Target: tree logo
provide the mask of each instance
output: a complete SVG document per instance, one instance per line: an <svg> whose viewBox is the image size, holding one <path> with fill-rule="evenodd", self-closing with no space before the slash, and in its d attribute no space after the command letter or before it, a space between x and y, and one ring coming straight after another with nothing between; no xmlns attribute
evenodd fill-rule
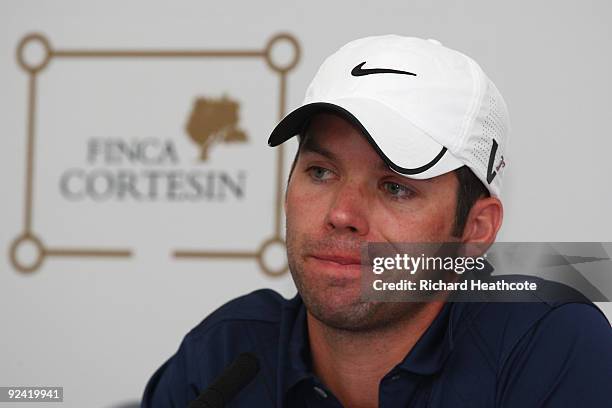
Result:
<svg viewBox="0 0 612 408"><path fill-rule="evenodd" d="M205 161L208 159L209 150L215 143L243 143L248 140L245 132L238 127L239 115L238 117L239 106L238 102L231 100L226 95L219 99L205 98L199 98L195 101L186 130L192 141L196 143L200 148L200 160Z"/></svg>

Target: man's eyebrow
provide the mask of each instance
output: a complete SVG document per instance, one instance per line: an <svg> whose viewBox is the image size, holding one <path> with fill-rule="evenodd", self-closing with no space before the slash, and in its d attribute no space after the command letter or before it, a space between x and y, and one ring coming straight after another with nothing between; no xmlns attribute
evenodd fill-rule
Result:
<svg viewBox="0 0 612 408"><path fill-rule="evenodd" d="M321 155L333 161L337 161L337 157L334 153L318 144L309 134L300 149L304 152L313 152Z"/></svg>

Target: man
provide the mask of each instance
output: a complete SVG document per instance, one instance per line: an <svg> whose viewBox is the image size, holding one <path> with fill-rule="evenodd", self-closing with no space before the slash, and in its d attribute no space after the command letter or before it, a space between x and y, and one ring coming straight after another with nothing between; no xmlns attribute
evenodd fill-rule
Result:
<svg viewBox="0 0 612 408"><path fill-rule="evenodd" d="M186 336L178 352L155 373L144 392L143 407L184 407L206 389L242 351L256 354L262 371L231 400L231 407L471 407L610 406L607 384L612 380L612 336L608 322L598 309L586 300L518 303L382 302L362 301L360 249L369 242L397 243L417 242L491 245L502 223L501 180L506 167L508 119L505 104L497 89L473 60L432 40L383 35L350 42L326 60L309 86L303 106L289 114L273 131L268 144L277 145L297 134L301 140L288 182L285 205L288 262L299 294L289 302L270 290L257 291L222 306Z"/></svg>

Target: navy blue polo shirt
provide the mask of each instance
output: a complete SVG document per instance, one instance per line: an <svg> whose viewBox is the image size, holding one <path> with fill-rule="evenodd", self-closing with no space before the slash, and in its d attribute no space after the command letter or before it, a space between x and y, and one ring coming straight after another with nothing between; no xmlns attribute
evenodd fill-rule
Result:
<svg viewBox="0 0 612 408"><path fill-rule="evenodd" d="M611 407L612 402L612 332L609 323L599 309L586 301L510 303L447 303L410 352L381 381L379 387L379 407ZM225 368L242 352L252 352L259 357L261 369L254 380L243 389L228 406L233 407L341 407L331 391L313 373L309 349L305 307L299 295L288 301L272 290L259 290L225 304L188 333L177 352L157 370L147 384L142 401L142 408L185 407L215 380Z"/></svg>

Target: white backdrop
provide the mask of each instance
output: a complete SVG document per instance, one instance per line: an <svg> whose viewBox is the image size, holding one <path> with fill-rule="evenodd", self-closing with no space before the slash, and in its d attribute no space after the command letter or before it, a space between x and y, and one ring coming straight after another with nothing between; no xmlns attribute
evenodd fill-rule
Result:
<svg viewBox="0 0 612 408"><path fill-rule="evenodd" d="M272 287L289 298L295 290L288 274L274 278L263 273L254 259L176 259L172 251L183 249L254 251L274 232L275 151L266 147L267 135L278 115L279 81L261 58L239 59L55 58L37 75L32 229L48 247L130 249L131 258L49 257L32 273L18 272L8 258L10 245L24 229L28 108L28 74L17 65L16 48L27 33L42 32L56 50L261 50L276 33L289 32L300 42L302 53L299 65L287 75L287 109L299 104L306 87L323 58L348 41L362 36L391 33L434 38L475 58L499 87L509 106L513 126L505 191L505 218L500 241L612 241L611 134L606 123L612 109L612 56L610 52L612 5L605 1L472 1L468 2L406 1L357 2L353 1L264 2L128 1L3 1L0 5L0 173L2 189L0 243L4 255L0 259L0 385L63 385L66 407L113 407L137 401L150 374L176 350L183 335L216 307L234 297L262 287ZM242 198L229 193L195 201L162 199L139 202L132 199L70 200L60 193L60 180L68 169L88 171L198 171L238 178L239 171L246 176ZM184 131L196 97L221 98L225 96L240 103L239 127L247 133L248 143L214 145L206 162L198 161L199 150ZM175 162L155 165L139 162L88 161L88 141L94 139L171 141ZM285 152L285 175L293 153L293 147ZM281 61L291 51L278 47ZM599 305L612 317L610 304ZM268 262L280 262L272 251ZM33 255L23 248L24 258Z"/></svg>

